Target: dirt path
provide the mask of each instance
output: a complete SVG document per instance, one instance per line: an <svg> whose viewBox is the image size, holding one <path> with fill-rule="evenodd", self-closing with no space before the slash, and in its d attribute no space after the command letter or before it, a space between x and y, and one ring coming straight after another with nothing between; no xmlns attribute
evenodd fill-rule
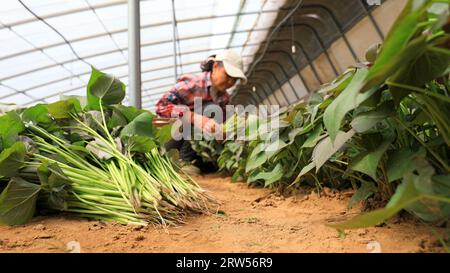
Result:
<svg viewBox="0 0 450 273"><path fill-rule="evenodd" d="M364 252L378 251L387 252L440 252L444 251L427 226L411 220L395 223L390 223L385 226L347 232L346 238L339 238L338 233L334 230L325 226L326 222L337 217L348 217L360 213L360 208L347 209L349 194L343 193L333 193L325 197L319 197L315 194L306 194L285 198L272 193L268 190L249 188L243 183L232 184L228 178L213 175L197 178L198 182L222 203L216 215L198 215L188 218L185 225L169 228L168 235L162 228L153 226L141 228L81 219L65 215L50 217L38 217L26 226L8 227L0 226L0 252L65 252L79 244L82 252Z"/></svg>

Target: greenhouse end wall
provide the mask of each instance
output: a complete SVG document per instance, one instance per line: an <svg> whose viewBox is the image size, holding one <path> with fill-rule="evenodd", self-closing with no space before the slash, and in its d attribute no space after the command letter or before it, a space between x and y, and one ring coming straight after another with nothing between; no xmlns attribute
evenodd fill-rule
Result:
<svg viewBox="0 0 450 273"><path fill-rule="evenodd" d="M289 80L295 89L294 91L286 81L282 86L281 89L277 89L273 94L262 101L261 104L267 105L280 103L283 106L295 103L297 99L294 92L301 98L305 97L308 93L306 86L311 90L317 90L321 85L319 81L313 73L310 65L299 71L305 81L304 84L298 74ZM366 16L348 31L345 34L360 61L365 61L365 52L371 45L383 42L370 18ZM385 37L389 30L407 2L406 0L388 0L371 12L374 20L382 32ZM343 72L349 67L356 63L343 38L339 38L327 50L333 64L337 68L339 73ZM335 77L332 68L324 53L314 60L313 64L322 83L331 82ZM283 91L289 101L286 101Z"/></svg>

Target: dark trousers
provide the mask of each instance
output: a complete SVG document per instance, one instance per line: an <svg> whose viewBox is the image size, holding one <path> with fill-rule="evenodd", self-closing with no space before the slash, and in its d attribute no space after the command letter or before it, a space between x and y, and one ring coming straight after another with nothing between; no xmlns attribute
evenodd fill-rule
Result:
<svg viewBox="0 0 450 273"><path fill-rule="evenodd" d="M182 161L191 163L200 169L202 173L210 173L218 171L216 165L210 162L204 162L202 158L192 149L191 144L189 140L173 140L173 139L164 144L167 151L174 149L178 150L180 158Z"/></svg>

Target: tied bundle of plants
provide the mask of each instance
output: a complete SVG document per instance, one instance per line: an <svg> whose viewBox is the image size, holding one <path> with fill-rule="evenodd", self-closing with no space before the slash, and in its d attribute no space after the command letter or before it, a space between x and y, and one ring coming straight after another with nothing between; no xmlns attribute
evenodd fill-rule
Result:
<svg viewBox="0 0 450 273"><path fill-rule="evenodd" d="M50 104L39 104L29 108L12 111L0 117L0 223L11 225L27 223L39 211L59 211L72 213L95 219L116 221L121 223L145 225L149 223L174 224L182 222L185 215L191 212L207 212L214 201L193 180L184 174L180 174L167 155L161 155L159 148L170 136L170 128L156 129L152 124L153 114L148 111L122 105L121 102L125 96L125 86L117 79L92 68L92 73L87 88L87 97L84 105L80 99L74 97Z"/></svg>

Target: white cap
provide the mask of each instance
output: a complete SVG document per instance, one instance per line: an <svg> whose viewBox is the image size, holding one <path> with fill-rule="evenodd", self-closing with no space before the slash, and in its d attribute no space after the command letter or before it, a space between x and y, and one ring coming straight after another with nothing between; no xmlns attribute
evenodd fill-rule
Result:
<svg viewBox="0 0 450 273"><path fill-rule="evenodd" d="M240 78L244 85L247 81L247 78L244 73L243 70L243 63L241 57L235 52L231 50L225 50L217 54L215 60L223 62L226 73L230 76L234 78Z"/></svg>

